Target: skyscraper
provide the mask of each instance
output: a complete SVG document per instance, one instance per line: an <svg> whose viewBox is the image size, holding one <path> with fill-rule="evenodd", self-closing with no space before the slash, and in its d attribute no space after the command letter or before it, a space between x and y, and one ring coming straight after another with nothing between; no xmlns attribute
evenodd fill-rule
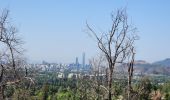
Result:
<svg viewBox="0 0 170 100"><path fill-rule="evenodd" d="M75 61L76 66L79 64L78 59L78 57L76 57L76 63Z"/></svg>
<svg viewBox="0 0 170 100"><path fill-rule="evenodd" d="M85 53L83 51L82 58L82 67L84 70L85 66Z"/></svg>

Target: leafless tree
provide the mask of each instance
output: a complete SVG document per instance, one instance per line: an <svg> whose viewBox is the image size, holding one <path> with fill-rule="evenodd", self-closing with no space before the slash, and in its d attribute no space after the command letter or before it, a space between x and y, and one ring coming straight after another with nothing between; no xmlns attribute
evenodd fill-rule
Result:
<svg viewBox="0 0 170 100"><path fill-rule="evenodd" d="M18 32L16 28L10 24L9 17L9 10L4 9L0 14L0 47L3 47L0 50L0 67L1 65L0 72L0 97L5 97L3 96L4 86L11 84L15 84L19 82L20 82L21 78L22 75L18 75L21 74L18 72L20 68L24 66L23 59L20 59L19 56L22 55L22 51L21 44L23 43L19 37L18 36ZM25 78L27 78L26 76ZM0 98L1 99L3 98Z"/></svg>
<svg viewBox="0 0 170 100"><path fill-rule="evenodd" d="M93 77L89 78L91 79L91 84L93 85L91 85L95 93L97 100L101 100L100 99L105 97L105 93L103 93L108 91L106 87L105 86L105 82L104 84L105 79L105 75L106 77L105 72L106 68L105 59L102 54L98 56L93 58L90 60L91 70L92 72L89 74ZM104 94L101 94L102 93Z"/></svg>
<svg viewBox="0 0 170 100"><path fill-rule="evenodd" d="M113 77L113 71L115 67L119 64L123 63L126 60L129 53L131 47L133 46L134 42L135 41L137 36L133 33L136 33L136 28L134 28L128 24L126 10L122 9L124 10L120 9L122 10L118 10L116 14L113 14L111 15L112 19L112 25L110 31L107 33L101 33L101 35L100 35L94 31L94 29L90 27L88 23L86 24L89 31L90 31L90 35L94 37L96 40L99 48L102 52L106 58L107 60L109 72L108 81L108 91L109 89L108 98L110 100L112 100L112 84L113 80L112 75Z"/></svg>
<svg viewBox="0 0 170 100"><path fill-rule="evenodd" d="M135 56L134 47L132 47L131 50L129 57L130 55L130 60L132 60L128 63L127 67L128 65L128 88L127 93L128 91L128 100L132 99L131 98L131 92L132 90L133 92L132 87L131 85L133 76L134 69L133 65L134 67L134 62Z"/></svg>

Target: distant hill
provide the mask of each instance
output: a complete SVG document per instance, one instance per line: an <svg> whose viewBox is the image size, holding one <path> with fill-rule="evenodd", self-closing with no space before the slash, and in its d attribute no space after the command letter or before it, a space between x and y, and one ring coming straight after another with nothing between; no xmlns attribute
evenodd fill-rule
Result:
<svg viewBox="0 0 170 100"><path fill-rule="evenodd" d="M149 62L147 62L144 60L138 60L133 63L138 64L149 64Z"/></svg>
<svg viewBox="0 0 170 100"><path fill-rule="evenodd" d="M135 61L134 70L134 72L138 73L149 74L159 74L170 75L170 58L167 58L167 59L160 61L158 61L153 63L149 63L143 60L141 60Z"/></svg>
<svg viewBox="0 0 170 100"><path fill-rule="evenodd" d="M151 75L155 74L160 75L158 74L166 75L170 75L170 58L167 58L167 59L159 61L152 63L150 63L144 60L138 60L134 62L134 73L136 74L140 74ZM125 66L126 64L125 62L122 67L116 67L115 71L116 70L119 71L123 71L127 72L127 67Z"/></svg>
<svg viewBox="0 0 170 100"><path fill-rule="evenodd" d="M170 58L167 58L167 59L160 61L154 62L153 64L155 65L159 65L163 66L170 67Z"/></svg>

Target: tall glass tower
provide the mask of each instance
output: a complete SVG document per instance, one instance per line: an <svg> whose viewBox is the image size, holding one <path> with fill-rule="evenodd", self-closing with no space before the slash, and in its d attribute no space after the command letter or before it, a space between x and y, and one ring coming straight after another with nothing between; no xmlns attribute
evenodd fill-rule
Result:
<svg viewBox="0 0 170 100"><path fill-rule="evenodd" d="M76 57L76 63L75 61L76 66L79 64L78 59L78 57Z"/></svg>
<svg viewBox="0 0 170 100"><path fill-rule="evenodd" d="M83 51L82 60L82 67L84 70L85 66L85 53Z"/></svg>

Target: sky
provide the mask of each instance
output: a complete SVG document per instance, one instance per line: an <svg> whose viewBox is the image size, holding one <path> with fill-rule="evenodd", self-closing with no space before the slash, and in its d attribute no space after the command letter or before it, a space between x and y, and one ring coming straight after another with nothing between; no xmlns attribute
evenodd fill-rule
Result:
<svg viewBox="0 0 170 100"><path fill-rule="evenodd" d="M170 5L169 7L170 1L168 0L0 0L0 7L1 11L5 8L10 10L10 19L11 23L17 27L22 38L25 43L23 46L25 50L25 55L28 60L32 62L40 62L43 60L50 62L58 62L69 63L74 62L76 57L79 57L79 62L81 63L82 57L82 53L85 52L86 54L86 61L96 55L99 51L97 47L96 43L86 32L86 21L97 29L107 32L111 26L111 13L116 11L118 9L126 7L128 15L129 21L138 29L138 33L140 40L136 41L136 60L145 60L149 62L152 62L165 59L166 58L170 58L170 46L168 45L170 42Z"/></svg>

